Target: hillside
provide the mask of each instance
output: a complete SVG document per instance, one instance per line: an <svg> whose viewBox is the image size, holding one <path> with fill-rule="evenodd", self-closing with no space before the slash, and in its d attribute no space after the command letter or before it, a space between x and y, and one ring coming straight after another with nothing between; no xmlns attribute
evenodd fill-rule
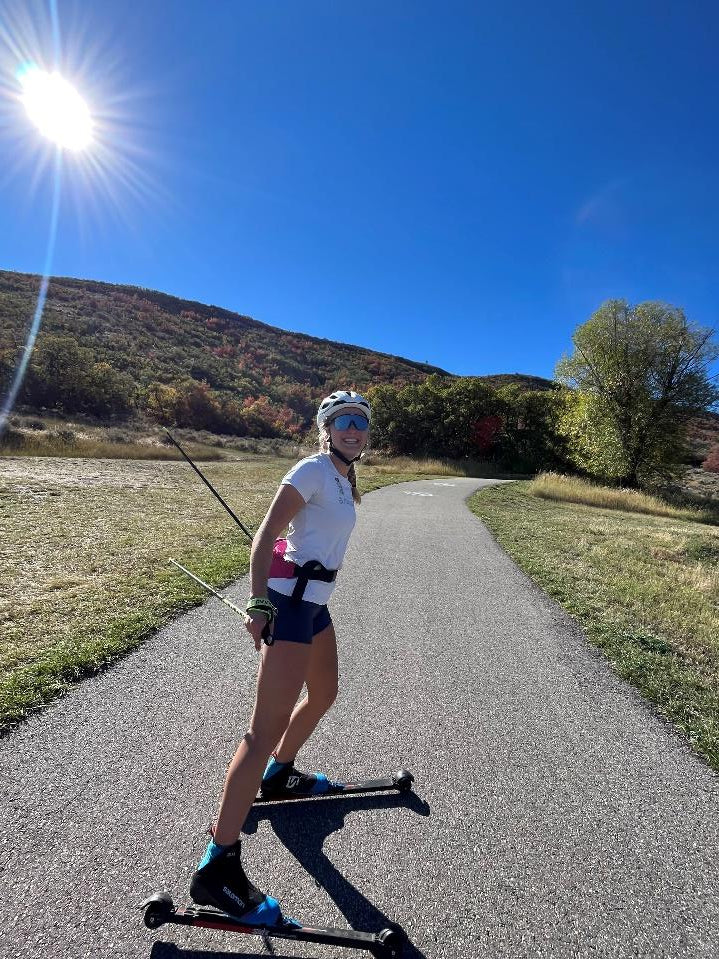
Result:
<svg viewBox="0 0 719 959"><path fill-rule="evenodd" d="M374 384L402 385L421 382L431 374L455 378L437 367L347 344L280 329L225 309L135 287L69 278L51 279L42 326L18 403L28 412L51 411L64 415L90 414L103 422L147 414L154 421L240 436L300 436L312 421L318 397L341 384L361 391ZM24 346L29 321L34 312L40 277L0 270L0 395L5 393ZM693 422L689 432L690 464L697 467L719 440L719 415L709 413ZM542 391L556 389L556 383L538 376L512 373L479 377L492 388L515 385L525 390Z"/></svg>
<svg viewBox="0 0 719 959"><path fill-rule="evenodd" d="M557 382L541 377L527 374L515 373L510 374L493 374L480 377L482 380L494 389L499 389L506 386L516 386L529 391L544 391L557 389L559 385Z"/></svg>
<svg viewBox="0 0 719 959"><path fill-rule="evenodd" d="M697 463L706 458L712 448L719 444L719 414L708 411L703 415L694 419L691 423L688 433L688 441Z"/></svg>
<svg viewBox="0 0 719 959"><path fill-rule="evenodd" d="M20 400L27 408L52 407L69 412L84 412L80 398L61 391L58 397L46 396L35 381L64 364L65 379L72 379L73 367L86 374L88 366L101 364L104 378L114 384L116 394L133 391L140 396L140 403L172 401L170 393L157 390L158 385L176 388L195 401L209 395L222 407L239 401L246 410L261 400L259 413L266 412L267 399L285 414L281 425L305 425L313 413L318 396L342 384L361 390L376 382L398 385L421 381L433 373L448 377L445 370L360 347L281 330L240 314L150 290L68 278L51 279L43 321L25 390ZM7 379L24 344L28 324L34 310L40 280L38 276L0 271L0 362L0 379ZM100 397L97 415L105 413Z"/></svg>

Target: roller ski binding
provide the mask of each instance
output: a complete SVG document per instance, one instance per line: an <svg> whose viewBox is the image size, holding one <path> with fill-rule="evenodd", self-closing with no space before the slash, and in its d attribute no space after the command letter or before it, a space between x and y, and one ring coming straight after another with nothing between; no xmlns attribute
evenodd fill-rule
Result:
<svg viewBox="0 0 719 959"><path fill-rule="evenodd" d="M353 782L334 782L323 776L300 773L289 763L287 768L275 776L262 782L260 794L256 799L255 803L273 802L364 793L396 791L402 793L410 791L415 778L409 770L399 769L391 777Z"/></svg>

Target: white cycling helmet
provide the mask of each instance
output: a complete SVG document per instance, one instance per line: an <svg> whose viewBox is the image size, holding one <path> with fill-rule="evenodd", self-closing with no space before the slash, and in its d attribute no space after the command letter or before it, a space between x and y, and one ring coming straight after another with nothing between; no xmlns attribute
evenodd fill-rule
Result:
<svg viewBox="0 0 719 959"><path fill-rule="evenodd" d="M316 419L318 427L321 427L336 414L354 411L361 413L371 421L370 403L359 394L353 391L337 391L324 398L319 407Z"/></svg>

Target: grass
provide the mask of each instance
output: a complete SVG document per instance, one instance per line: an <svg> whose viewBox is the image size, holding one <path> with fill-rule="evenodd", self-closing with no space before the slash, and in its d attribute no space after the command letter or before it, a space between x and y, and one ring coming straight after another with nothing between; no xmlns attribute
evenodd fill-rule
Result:
<svg viewBox="0 0 719 959"><path fill-rule="evenodd" d="M413 477L438 476L461 476L491 478L523 478L523 474L514 474L498 470L497 465L488 461L472 460L414 459L410 457L389 457L379 453L370 452L363 460L360 468L362 480L367 484L373 482L376 477L406 474Z"/></svg>
<svg viewBox="0 0 719 959"><path fill-rule="evenodd" d="M510 484L485 490L471 498L470 507L486 524L518 565L580 622L591 642L600 648L618 674L638 688L714 769L719 770L719 530L688 514L622 491L600 490L584 484L539 478L535 482Z"/></svg>
<svg viewBox="0 0 719 959"><path fill-rule="evenodd" d="M33 425L11 426L0 438L0 457L35 457L40 456L69 458L155 460L182 460L181 454L169 442L158 429L144 430L70 424L50 420L50 428L41 420L33 420ZM296 458L297 445L284 441L226 438L196 431L181 431L182 446L195 461L225 460L227 447L232 454L246 452L253 454L260 452Z"/></svg>
<svg viewBox="0 0 719 959"><path fill-rule="evenodd" d="M529 491L532 495L551 500L571 502L609 509L682 519L692 522L719 524L719 510L709 505L703 508L697 507L678 506L667 502L658 497L636 490L611 488L592 483L577 477L561 475L554 473L542 473L533 480L529 487Z"/></svg>
<svg viewBox="0 0 719 959"><path fill-rule="evenodd" d="M0 438L0 457L39 456L74 458L78 457L147 460L183 460L180 454L165 438L160 427L135 424L114 428L101 424L74 423L56 419L15 416L8 431ZM313 451L313 435L309 445L285 439L221 436L204 431L174 429L173 434L194 461L203 461L237 459L239 454L262 454L295 461ZM488 461L466 460L417 459L409 457L390 457L378 452L371 452L362 460L362 473L366 483L372 483L372 477L406 474L414 476L435 475L455 475L514 478L520 475L497 471L496 465Z"/></svg>
<svg viewBox="0 0 719 959"><path fill-rule="evenodd" d="M20 456L3 458L0 481L0 630L5 640L0 648L0 732L62 692L70 683L103 668L132 649L177 614L205 600L205 592L167 563L171 556L216 587L222 587L247 571L249 564L249 542L185 462ZM286 457L249 455L237 460L205 463L202 470L250 529L257 528L289 463ZM434 464L384 461L359 469L361 490L433 475ZM228 629L237 628L229 612Z"/></svg>
<svg viewBox="0 0 719 959"><path fill-rule="evenodd" d="M12 434L0 448L0 456L31 456L101 459L166 460L182 460L181 454L174 448L129 441L107 441L80 437L68 439L60 435L51 435L23 437L18 440ZM193 459L203 461L223 459L222 452L193 444L188 444L186 450Z"/></svg>

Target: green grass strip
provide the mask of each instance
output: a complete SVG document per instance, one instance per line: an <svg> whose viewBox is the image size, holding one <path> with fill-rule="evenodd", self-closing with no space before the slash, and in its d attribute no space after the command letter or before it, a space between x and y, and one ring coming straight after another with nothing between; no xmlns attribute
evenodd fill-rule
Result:
<svg viewBox="0 0 719 959"><path fill-rule="evenodd" d="M634 685L687 740L693 749L714 769L719 770L719 530L696 522L538 498L530 493L528 483L521 482L482 490L469 500L471 508L520 567L579 622L590 641L600 649L620 676Z"/></svg>

